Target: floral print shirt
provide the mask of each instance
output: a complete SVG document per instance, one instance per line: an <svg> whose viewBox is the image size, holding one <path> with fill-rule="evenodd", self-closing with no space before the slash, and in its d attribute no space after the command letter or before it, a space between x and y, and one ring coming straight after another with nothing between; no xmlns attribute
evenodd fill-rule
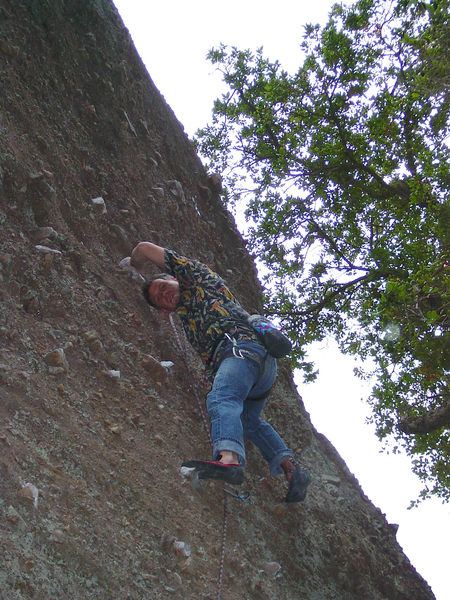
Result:
<svg viewBox="0 0 450 600"><path fill-rule="evenodd" d="M232 336L238 340L258 340L257 336L253 329L245 323L248 314L233 295L222 278L208 267L194 260L189 259L171 250L165 249L164 253L166 270L178 280L180 288L180 298L176 311L180 318L189 342L200 355L202 359L207 365L211 360L215 348L227 332L233 329Z"/></svg>

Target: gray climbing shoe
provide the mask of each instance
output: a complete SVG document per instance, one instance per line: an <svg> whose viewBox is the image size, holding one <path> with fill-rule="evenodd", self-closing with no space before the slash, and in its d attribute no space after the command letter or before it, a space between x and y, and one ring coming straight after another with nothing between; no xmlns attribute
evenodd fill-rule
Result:
<svg viewBox="0 0 450 600"><path fill-rule="evenodd" d="M287 495L286 493L285 502L290 503L301 502L305 500L307 493L307 488L311 480L310 474L303 468L298 465L294 458L290 457L286 457L281 464L289 485Z"/></svg>
<svg viewBox="0 0 450 600"><path fill-rule="evenodd" d="M190 460L182 463L182 467L195 468L198 475L198 479L209 479L220 480L230 484L239 485L243 483L244 479L244 469L238 464L226 464L216 461Z"/></svg>

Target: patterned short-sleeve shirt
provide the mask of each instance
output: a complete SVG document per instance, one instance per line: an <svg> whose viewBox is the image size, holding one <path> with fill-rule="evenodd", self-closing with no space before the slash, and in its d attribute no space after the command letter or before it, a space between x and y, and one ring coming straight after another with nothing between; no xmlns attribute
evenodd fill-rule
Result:
<svg viewBox="0 0 450 600"><path fill-rule="evenodd" d="M206 364L211 358L215 348L226 332L236 327L233 337L237 339L252 339L257 341L257 336L251 327L244 324L248 315L231 292L222 278L208 267L197 261L186 258L171 250L165 249L164 253L166 270L178 280L180 288L180 297L176 312L179 316L188 339L190 343L199 354Z"/></svg>

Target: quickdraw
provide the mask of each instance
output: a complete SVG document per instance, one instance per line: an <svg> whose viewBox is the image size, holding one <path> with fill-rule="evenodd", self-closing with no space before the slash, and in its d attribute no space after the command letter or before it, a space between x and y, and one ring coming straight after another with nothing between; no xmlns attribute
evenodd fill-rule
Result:
<svg viewBox="0 0 450 600"><path fill-rule="evenodd" d="M222 488L223 492L245 503L249 504L253 504L250 493L248 492L244 492L240 494L237 494L225 488Z"/></svg>

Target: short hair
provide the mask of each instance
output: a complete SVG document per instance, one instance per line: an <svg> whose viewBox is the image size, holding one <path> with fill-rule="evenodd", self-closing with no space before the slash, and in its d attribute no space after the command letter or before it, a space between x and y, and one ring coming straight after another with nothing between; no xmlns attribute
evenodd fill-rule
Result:
<svg viewBox="0 0 450 600"><path fill-rule="evenodd" d="M165 280L171 280L175 278L167 273L160 273L155 275L154 275L145 281L142 286L142 292L145 299L149 305L155 308L159 308L151 299L149 294L149 290L152 283L156 280L162 279Z"/></svg>

